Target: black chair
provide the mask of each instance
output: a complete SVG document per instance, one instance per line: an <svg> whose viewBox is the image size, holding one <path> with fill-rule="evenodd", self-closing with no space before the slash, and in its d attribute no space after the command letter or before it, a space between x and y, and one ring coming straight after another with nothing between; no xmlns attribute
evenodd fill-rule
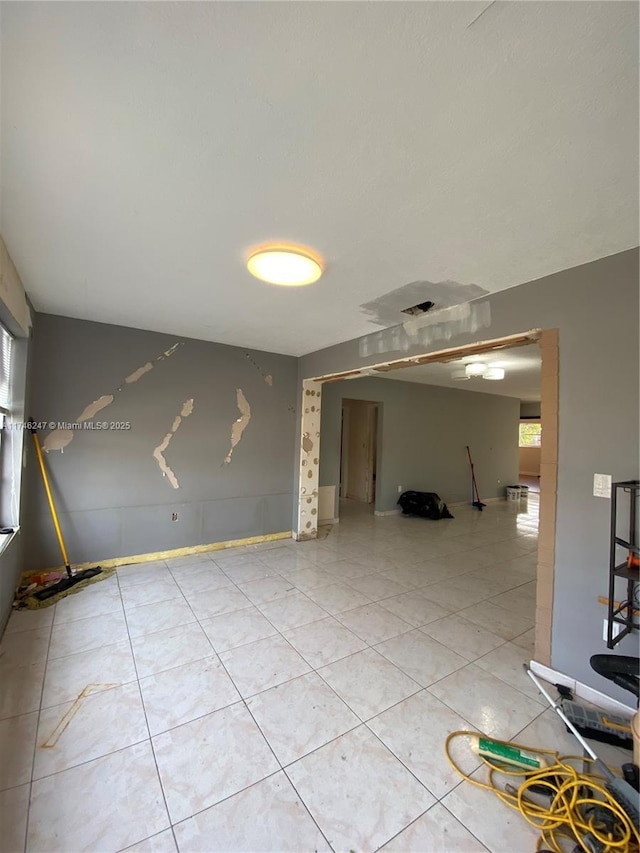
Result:
<svg viewBox="0 0 640 853"><path fill-rule="evenodd" d="M638 699L640 699L640 658L636 657L607 654L595 654L590 659L591 668L600 675L612 681L617 685L630 692Z"/></svg>

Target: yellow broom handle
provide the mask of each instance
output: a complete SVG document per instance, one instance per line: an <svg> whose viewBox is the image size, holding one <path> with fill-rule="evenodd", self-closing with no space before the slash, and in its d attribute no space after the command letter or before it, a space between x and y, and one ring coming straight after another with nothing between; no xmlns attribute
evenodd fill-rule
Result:
<svg viewBox="0 0 640 853"><path fill-rule="evenodd" d="M34 429L32 433L37 456L47 497L52 518L65 566L69 570L70 568L69 561L62 533L57 514L46 470L43 456L37 433Z"/></svg>

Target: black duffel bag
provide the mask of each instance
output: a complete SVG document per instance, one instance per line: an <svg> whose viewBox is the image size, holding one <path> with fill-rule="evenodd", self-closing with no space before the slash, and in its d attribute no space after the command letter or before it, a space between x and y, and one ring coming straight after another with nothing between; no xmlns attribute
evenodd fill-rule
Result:
<svg viewBox="0 0 640 853"><path fill-rule="evenodd" d="M436 520L445 518L449 519L453 518L446 505L440 498L438 494L433 492L428 492L406 491L399 497L398 502L404 515L416 515Z"/></svg>

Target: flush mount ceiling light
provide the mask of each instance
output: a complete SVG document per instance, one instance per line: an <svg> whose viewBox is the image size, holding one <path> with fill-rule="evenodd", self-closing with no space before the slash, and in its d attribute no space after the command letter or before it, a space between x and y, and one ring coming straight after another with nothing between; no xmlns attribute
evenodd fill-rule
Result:
<svg viewBox="0 0 640 853"><path fill-rule="evenodd" d="M319 279L323 271L323 264L321 258L312 251L304 247L279 244L271 244L258 247L250 253L247 262L247 267L250 273L262 281L282 286L302 286L314 283Z"/></svg>
<svg viewBox="0 0 640 853"><path fill-rule="evenodd" d="M465 370L457 370L452 373L451 378L454 380L463 381L467 381L471 378L467 374Z"/></svg>
<svg viewBox="0 0 640 853"><path fill-rule="evenodd" d="M505 375L505 369L498 366L490 366L483 362L469 362L464 367L464 372L456 372L452 374L452 378L457 379L468 378L481 378L495 381L504 379Z"/></svg>
<svg viewBox="0 0 640 853"><path fill-rule="evenodd" d="M486 370L482 376L483 379L488 380L503 380L505 376L505 372L504 368L498 367L491 367Z"/></svg>
<svg viewBox="0 0 640 853"><path fill-rule="evenodd" d="M488 368L487 364L480 362L467 363L465 367L465 372L468 377L478 377L484 375Z"/></svg>

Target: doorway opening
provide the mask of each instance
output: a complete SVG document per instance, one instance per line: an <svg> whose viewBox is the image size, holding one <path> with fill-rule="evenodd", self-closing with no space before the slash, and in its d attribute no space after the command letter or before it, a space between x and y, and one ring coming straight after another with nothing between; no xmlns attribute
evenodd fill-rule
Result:
<svg viewBox="0 0 640 853"><path fill-rule="evenodd" d="M535 606L535 657L538 662L550 665L555 555L558 432L558 375L559 353L557 329L533 330L505 337L403 358L303 380L302 447L299 478L300 485L297 523L294 537L299 540L318 538L318 471L320 443L320 411L323 384L361 377L378 375L417 365L458 361L464 357L485 354L502 349L539 344L542 362L540 387L541 405L541 424L546 437L541 449L540 509Z"/></svg>
<svg viewBox="0 0 640 853"><path fill-rule="evenodd" d="M371 505L375 503L376 489L378 418L378 403L346 398L342 400L342 417L339 495L341 499L345 499Z"/></svg>

